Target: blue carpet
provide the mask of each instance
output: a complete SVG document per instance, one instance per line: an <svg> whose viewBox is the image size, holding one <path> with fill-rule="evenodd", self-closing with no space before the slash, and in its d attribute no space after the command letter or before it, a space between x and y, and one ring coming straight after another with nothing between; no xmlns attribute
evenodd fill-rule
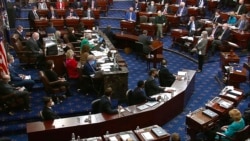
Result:
<svg viewBox="0 0 250 141"><path fill-rule="evenodd" d="M219 52L214 56L210 57L204 66L203 72L196 75L195 88L193 95L183 112L176 117L171 121L161 126L170 133L176 132L180 134L183 141L188 140L189 138L186 133L185 117L188 112L204 106L206 102L219 94L221 87L215 78L221 70L220 71ZM46 95L44 91L41 83L37 82L31 96L32 112L17 111L14 116L10 116L4 113L0 113L0 136L8 136L15 141L27 141L25 122L37 121L40 120L38 113L43 108L42 97ZM94 97L90 95L83 95L73 90L73 96L65 100L63 103L55 105L53 109L62 117L66 117L87 114L90 109L90 104ZM146 62L142 60L136 60L134 53L127 54L122 51L124 50L119 50L119 52L126 61L128 65L129 73L129 88L134 89L138 80L145 80L147 76ZM106 27L106 25L110 25L119 29L120 19L123 18L124 11L122 11L132 5L132 1L124 1L120 2L115 2L108 14L108 18L101 16L100 21L100 27ZM177 73L178 70L187 69L197 69L197 64L193 61L188 59L178 54L164 50L163 54L165 59L167 59L169 63L168 65L169 69L172 73ZM20 73L31 74L33 78L38 79L38 72L34 69L23 70L19 68ZM170 36L166 36L162 39L165 49L169 49L172 43L172 40ZM250 98L248 98L240 103L238 107L242 112L245 107L246 108ZM246 55L238 51L237 52L240 56L240 64L247 61ZM17 24L20 24L28 28L28 20L17 20ZM240 87L246 92L249 91L249 84L243 82ZM27 10L22 10L21 14L22 18L27 18ZM197 56L183 52L183 54L196 60ZM112 101L113 106L117 106L117 99ZM173 50L178 52L178 48L170 48ZM18 61L16 58L16 65L18 66ZM121 10L115 10L117 9L123 9Z"/></svg>

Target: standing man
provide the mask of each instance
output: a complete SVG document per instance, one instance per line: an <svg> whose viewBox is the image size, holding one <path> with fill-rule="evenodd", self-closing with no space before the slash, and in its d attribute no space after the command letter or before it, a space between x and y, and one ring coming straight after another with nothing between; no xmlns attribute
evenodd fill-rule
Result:
<svg viewBox="0 0 250 141"><path fill-rule="evenodd" d="M54 103L51 97L44 97L44 106L42 112L42 116L43 120L52 120L60 118L52 109L52 106L54 106Z"/></svg>
<svg viewBox="0 0 250 141"><path fill-rule="evenodd" d="M167 21L167 20L164 14L163 16L161 11L160 9L157 13L157 16L155 18L155 23L157 27L157 33L156 34L157 38L163 38L163 27L166 25Z"/></svg>
<svg viewBox="0 0 250 141"><path fill-rule="evenodd" d="M37 13L37 7L35 6L34 5L31 11L29 11L28 16L29 21L30 25L30 29L36 30L35 27L35 20L39 19L39 15Z"/></svg>
<svg viewBox="0 0 250 141"><path fill-rule="evenodd" d="M167 62L168 64L167 60L163 59L161 63L161 67L159 73L159 80L160 86L165 87L170 87L175 80L176 79L174 75L169 71L167 67Z"/></svg>
<svg viewBox="0 0 250 141"><path fill-rule="evenodd" d="M150 46L151 44L151 40L149 36L147 36L148 31L147 30L143 30L143 32L140 36L139 34L138 41L141 42L143 45L143 53L146 54L150 54L151 50Z"/></svg>
<svg viewBox="0 0 250 141"><path fill-rule="evenodd" d="M126 11L125 18L127 21L135 22L136 20L136 15L133 8L134 7L130 7L128 11L127 13Z"/></svg>
<svg viewBox="0 0 250 141"><path fill-rule="evenodd" d="M159 93L164 92L164 88L158 85L155 79L156 79L156 78L158 74L158 70L154 68L153 68L149 71L148 75L149 73L149 76L145 83L145 91L147 96L151 96Z"/></svg>

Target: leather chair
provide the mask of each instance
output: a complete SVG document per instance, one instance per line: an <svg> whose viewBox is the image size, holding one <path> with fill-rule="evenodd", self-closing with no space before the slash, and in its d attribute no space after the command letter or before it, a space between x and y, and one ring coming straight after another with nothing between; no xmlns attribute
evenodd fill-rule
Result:
<svg viewBox="0 0 250 141"><path fill-rule="evenodd" d="M91 102L92 111L92 115L93 114L99 113L99 106L101 99L97 99Z"/></svg>
<svg viewBox="0 0 250 141"><path fill-rule="evenodd" d="M222 133L218 132L215 133L219 136L219 137L218 141L224 140L221 138L225 138L230 141L244 141L249 138L250 138L250 125L246 125L248 126L245 126L245 128L235 133L236 134L232 137L229 137Z"/></svg>
<svg viewBox="0 0 250 141"><path fill-rule="evenodd" d="M24 102L22 97L19 97L15 94L8 94L10 95L0 96L0 111L4 111L9 112L15 109L19 109L24 108Z"/></svg>
<svg viewBox="0 0 250 141"><path fill-rule="evenodd" d="M140 42L136 41L133 47L134 48L132 48L136 55L136 59L138 59L138 57L145 58L145 54L143 52L143 44Z"/></svg>
<svg viewBox="0 0 250 141"><path fill-rule="evenodd" d="M105 16L107 16L108 12L108 2L105 0L97 0L96 3L97 7L102 8L99 10L105 13Z"/></svg>
<svg viewBox="0 0 250 141"><path fill-rule="evenodd" d="M11 37L11 41L18 58L21 65L33 65L35 64L37 59L35 55L30 51L26 51L25 49L25 45L24 47L23 44L19 39L19 35L17 34L13 34Z"/></svg>
<svg viewBox="0 0 250 141"><path fill-rule="evenodd" d="M60 82L56 81L54 82L50 82L46 76L43 71L39 71L39 75L42 82L44 86L45 91L47 94L47 95L52 97L54 101L55 99L57 103L62 101L57 101L63 98L64 100L65 96L66 95L64 95L67 90L67 88L65 86L55 87L55 84Z"/></svg>
<svg viewBox="0 0 250 141"><path fill-rule="evenodd" d="M133 101L133 96L132 98L133 90L132 89L128 89L126 93L127 102L129 106L134 104Z"/></svg>

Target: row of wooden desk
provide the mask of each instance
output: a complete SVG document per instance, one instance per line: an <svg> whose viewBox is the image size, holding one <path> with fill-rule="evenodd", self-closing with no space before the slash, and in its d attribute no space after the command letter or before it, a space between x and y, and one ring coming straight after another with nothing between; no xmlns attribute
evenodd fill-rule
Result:
<svg viewBox="0 0 250 141"><path fill-rule="evenodd" d="M177 80L173 83L172 87L177 90L173 93L161 93L154 96L156 97L161 96L165 100L162 100L155 105L149 107L140 111L139 107L143 105L134 105L126 107L122 113L113 115L102 113L95 114L91 115L91 122L86 122L86 120L89 116L88 115L58 119L51 121L40 121L28 123L26 125L29 141L44 141L43 137L48 137L47 141L48 140L58 140L65 141L69 140L73 132L83 138L92 137L103 135L108 131L110 133L114 133L136 129L137 125L141 128L153 125L153 124L162 125L169 121L177 115L180 114L186 105L193 92L194 88L195 78L195 70L182 70L186 71L189 79L181 80L182 81Z"/></svg>
<svg viewBox="0 0 250 141"><path fill-rule="evenodd" d="M187 114L186 118L187 132L190 136L192 141L196 140L196 135L201 132L205 132L216 126L216 123L221 119L223 119L229 117L228 113L232 108L236 107L243 98L243 92L239 89L234 88L235 91L239 92L239 94L232 94L228 91L228 87L226 86L220 93L219 95L211 100L210 100L205 104L205 108L203 107L196 110ZM212 111L212 112L217 113L213 116L209 116L203 113L203 112L208 109ZM224 103L228 103L228 107L224 105L221 104Z"/></svg>

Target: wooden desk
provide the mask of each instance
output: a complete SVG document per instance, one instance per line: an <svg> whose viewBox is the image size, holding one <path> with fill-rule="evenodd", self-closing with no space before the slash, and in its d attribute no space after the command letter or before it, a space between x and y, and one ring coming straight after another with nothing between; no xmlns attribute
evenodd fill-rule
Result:
<svg viewBox="0 0 250 141"><path fill-rule="evenodd" d="M104 140L111 141L115 140L116 139L118 141L127 141L128 139L132 139L134 141L139 141L139 140L132 130L128 131L125 131L117 133L105 135L103 136ZM125 138L125 135L129 136L127 137L129 138Z"/></svg>
<svg viewBox="0 0 250 141"><path fill-rule="evenodd" d="M229 100L234 102L234 107L237 107L241 100L242 100L244 95L243 96L243 91L239 89L235 88L233 89L242 93L240 94L242 95L235 95L231 94L226 91L224 91L222 90L219 95L219 97L221 97Z"/></svg>
<svg viewBox="0 0 250 141"><path fill-rule="evenodd" d="M138 126L142 128L149 126L153 124L162 125L174 118L177 115L181 113L183 109L186 96L191 96L193 92L189 87L194 87L195 74L195 70L187 70L190 80L188 84L186 79L182 81L176 80L172 86L176 88L176 90L173 95L166 93L158 94L164 97L166 95L169 99L166 101L162 101L155 105L144 110L139 110L138 107L140 105L133 105L126 108L125 111L120 114L110 115L102 113L91 115L91 123L84 121L89 116L83 116L73 117L67 118L57 119L53 121L41 121L29 123L26 124L27 132L29 141L43 141L45 136L50 137L51 140L55 140L66 141L70 140L71 134L73 132L78 135L84 138L89 137L104 135L108 131L112 133L134 129Z"/></svg>
<svg viewBox="0 0 250 141"><path fill-rule="evenodd" d="M169 8L171 8L172 13L177 13L177 11L179 7L180 6L176 4L173 4L169 5Z"/></svg>
<svg viewBox="0 0 250 141"><path fill-rule="evenodd" d="M61 30L64 29L64 19L50 19L50 20L53 24L53 25L57 30Z"/></svg>
<svg viewBox="0 0 250 141"><path fill-rule="evenodd" d="M161 137L156 136L152 131L153 128L161 128L161 127L157 125L153 125L153 126L146 127L138 130L134 130L134 131L138 138L142 141L146 141L148 140L144 138L142 134L144 133L148 133L152 136L153 136L154 139L152 140L157 141L169 141L170 137L170 134L165 135Z"/></svg>
<svg viewBox="0 0 250 141"><path fill-rule="evenodd" d="M231 85L235 87L236 88L240 88L240 87L239 85L247 80L247 71L244 67L242 70L234 70L234 71L233 73L229 73L228 80L228 85Z"/></svg>
<svg viewBox="0 0 250 141"><path fill-rule="evenodd" d="M209 0L207 1L208 5L208 9L210 12L211 10L213 14L218 5L218 1Z"/></svg>
<svg viewBox="0 0 250 141"><path fill-rule="evenodd" d="M214 127L219 118L219 116L212 118L208 116L203 114L202 111L205 109L201 108L196 110L190 114L187 115L186 118L187 132L190 136L191 137L191 141L194 141L197 133L202 132L208 131L209 130L213 127Z"/></svg>
<svg viewBox="0 0 250 141"><path fill-rule="evenodd" d="M224 98L218 97L216 97L207 103L206 104L206 108L211 110L218 114L221 117L228 117L228 113L234 106L234 102L226 99ZM220 106L220 102L221 103L223 102L227 102L225 103L231 104L231 106L227 108Z"/></svg>
<svg viewBox="0 0 250 141"><path fill-rule="evenodd" d="M54 70L58 75L59 76L63 76L65 74L66 70L65 66L64 65L65 59L66 61L66 57L64 53L65 52L59 52L58 55L54 55L44 56L46 57L46 61L49 60L53 60L54 62L54 66L55 64Z"/></svg>
<svg viewBox="0 0 250 141"><path fill-rule="evenodd" d="M136 23L134 22L123 20L120 21L120 25L121 31L122 31L129 34L135 34L135 29Z"/></svg>
<svg viewBox="0 0 250 141"><path fill-rule="evenodd" d="M180 17L175 15L176 14L172 15L168 14L166 16L168 20L168 22L171 28L172 27L178 27L180 22Z"/></svg>
<svg viewBox="0 0 250 141"><path fill-rule="evenodd" d="M48 27L48 20L46 19L37 19L33 21L35 22L35 28L40 30L41 31L45 31L46 27Z"/></svg>
<svg viewBox="0 0 250 141"><path fill-rule="evenodd" d="M70 19L66 18L65 21L65 25L68 27L72 27L76 30L79 24L79 18L75 19L75 18Z"/></svg>
<svg viewBox="0 0 250 141"><path fill-rule="evenodd" d="M66 12L66 10L64 9L55 9L55 10L57 14L60 18L65 18Z"/></svg>
<svg viewBox="0 0 250 141"><path fill-rule="evenodd" d="M225 66L229 66L229 63L239 63L240 57L239 59L238 55L233 52L234 53L228 52L221 52L220 55L220 63L221 69L224 73L225 71L226 73Z"/></svg>
<svg viewBox="0 0 250 141"><path fill-rule="evenodd" d="M235 40L236 44L238 44L241 48L242 49L247 49L247 47L250 37L250 32L246 31L234 30L230 30L232 31L233 39Z"/></svg>
<svg viewBox="0 0 250 141"><path fill-rule="evenodd" d="M37 13L39 16L40 17L44 17L44 18L48 16L48 10L43 10L39 9L38 8Z"/></svg>
<svg viewBox="0 0 250 141"><path fill-rule="evenodd" d="M87 19L89 18L81 18L80 21L81 22L83 23L85 28L92 30L92 29L95 25L95 19L93 18Z"/></svg>
<svg viewBox="0 0 250 141"><path fill-rule="evenodd" d="M171 32L172 42L172 46L173 48L174 44L176 44L179 38L181 38L183 36L187 36L188 35L188 31L187 30L179 29L172 29Z"/></svg>
<svg viewBox="0 0 250 141"><path fill-rule="evenodd" d="M150 36L154 38L156 34L156 28L157 28L155 24L149 23L140 23L140 27L141 31L146 30L148 31L148 36Z"/></svg>

